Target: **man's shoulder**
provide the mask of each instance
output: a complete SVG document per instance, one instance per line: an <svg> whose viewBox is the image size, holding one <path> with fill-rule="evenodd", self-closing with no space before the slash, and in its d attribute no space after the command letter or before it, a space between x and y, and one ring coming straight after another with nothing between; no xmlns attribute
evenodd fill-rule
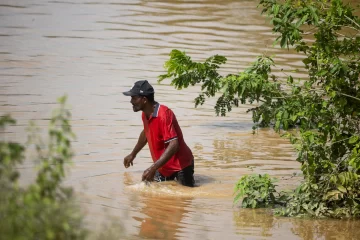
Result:
<svg viewBox="0 0 360 240"><path fill-rule="evenodd" d="M159 104L159 113L157 114L161 115L169 113L173 113L172 109L165 105L161 104Z"/></svg>

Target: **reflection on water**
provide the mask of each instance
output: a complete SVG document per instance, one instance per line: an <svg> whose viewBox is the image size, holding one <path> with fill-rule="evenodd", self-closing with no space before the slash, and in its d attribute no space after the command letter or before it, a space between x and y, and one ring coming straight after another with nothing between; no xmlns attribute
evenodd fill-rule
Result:
<svg viewBox="0 0 360 240"><path fill-rule="evenodd" d="M276 228L276 222L277 222L276 218L272 216L271 210L265 209L267 210L243 209L239 211L234 211L233 216L234 221L239 235L250 236L254 235L254 232L263 237L269 237L273 236L273 229Z"/></svg>
<svg viewBox="0 0 360 240"><path fill-rule="evenodd" d="M359 226L359 221L347 220L334 220L328 219L318 220L310 219L292 218L276 217L272 215L272 210L266 209L242 209L239 211L235 211L233 217L238 234L242 236L246 236L245 239L256 239L255 235L259 235L265 238L278 239L300 239L304 240L327 239L359 239L360 233Z"/></svg>
<svg viewBox="0 0 360 240"><path fill-rule="evenodd" d="M359 235L360 223L356 222L304 220L274 217L269 210L240 209L232 204L234 183L243 175L255 172L280 177L279 187L290 188L297 184L299 179L289 177L299 170L299 164L295 162L295 154L287 140L281 138L271 130L265 129L252 136L251 114L245 114L250 105L243 105L235 109L225 118L215 117L213 109L214 99L194 110L193 100L199 90L199 86L179 91L170 86L168 81L160 85L156 83L157 76L163 73L163 64L168 58L169 52L175 48L185 51L197 62L217 53L228 57L228 61L222 70L222 74L235 73L249 66L256 56L264 54L275 55L277 66L273 72L302 67L301 59L297 54L272 47L273 38L271 27L265 17L261 16L256 1L248 0L195 0L191 1L167 0L107 0L97 1L75 0L26 0L1 0L0 8L0 114L9 113L18 120L18 125L9 129L5 138L23 142L26 138L24 132L29 120L35 120L38 126L46 128L51 110L56 104L56 98L67 92L73 116L72 124L77 135L74 145L76 154L70 175L65 184L73 186L86 213L89 226L96 231L101 231L102 222L109 226L98 239L141 239L145 238L184 239L315 239L353 239ZM135 145L142 126L140 114L132 112L129 99L120 93L140 79L148 79L155 87L157 101L169 106L176 114L183 131L185 140L193 151L195 158L195 179L198 187L189 189L172 182L145 186L140 181L142 173L152 162L147 146L137 157L132 168L126 169L122 166L123 157L127 155ZM21 169L25 181L32 180L33 162L27 161ZM306 77L304 73L299 72L294 77Z"/></svg>
<svg viewBox="0 0 360 240"><path fill-rule="evenodd" d="M310 219L305 220L301 219L291 219L292 226L292 232L297 235L302 239L337 239L342 240L353 239L351 240L359 239L360 234L359 223L358 221L344 220L308 220Z"/></svg>
<svg viewBox="0 0 360 240"><path fill-rule="evenodd" d="M142 201L144 206L140 212L147 217L134 219L140 222L139 236L144 238L165 239L175 239L179 233L181 228L182 228L180 224L184 216L189 212L186 208L191 199L171 198L172 199L161 198L161 201L159 201L155 198L150 198L144 197Z"/></svg>

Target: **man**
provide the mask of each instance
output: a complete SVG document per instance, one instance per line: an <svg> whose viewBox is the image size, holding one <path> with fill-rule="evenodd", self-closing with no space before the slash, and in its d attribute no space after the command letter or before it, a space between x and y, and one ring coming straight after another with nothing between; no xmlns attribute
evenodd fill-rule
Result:
<svg viewBox="0 0 360 240"><path fill-rule="evenodd" d="M124 165L127 169L131 165L133 165L133 161L140 150L148 143L152 158L154 163L149 168L145 170L142 176L142 181L158 181L177 180L181 185L192 187L194 186L194 161L192 153L190 149L186 144L183 138L182 132L173 111L164 105L160 104L154 100L154 90L147 80L142 80L135 83L131 90L122 93L127 96L131 96L131 102L134 112L142 111L142 119L144 128L139 137L138 141L133 150L129 155L124 158Z"/></svg>

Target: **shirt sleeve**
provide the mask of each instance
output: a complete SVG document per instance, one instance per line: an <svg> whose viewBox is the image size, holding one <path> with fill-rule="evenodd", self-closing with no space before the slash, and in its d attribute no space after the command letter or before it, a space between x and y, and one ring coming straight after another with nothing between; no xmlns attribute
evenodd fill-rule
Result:
<svg viewBox="0 0 360 240"><path fill-rule="evenodd" d="M177 139L177 134L176 130L175 125L177 121L173 112L169 109L167 109L165 113L165 115L163 119L163 125L162 123L163 129L162 128L163 133L164 143L168 143L173 140Z"/></svg>

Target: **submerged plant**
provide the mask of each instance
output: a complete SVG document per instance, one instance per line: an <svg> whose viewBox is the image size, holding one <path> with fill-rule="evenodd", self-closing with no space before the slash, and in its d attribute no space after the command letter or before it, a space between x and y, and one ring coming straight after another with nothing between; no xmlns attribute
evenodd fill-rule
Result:
<svg viewBox="0 0 360 240"><path fill-rule="evenodd" d="M234 201L235 205L241 198L242 200L242 207L247 208L258 208L271 206L276 204L276 197L274 194L276 193L275 186L276 179L270 178L268 174L261 175L259 174L255 174L251 175L246 175L242 177L236 184L234 190L235 196Z"/></svg>

